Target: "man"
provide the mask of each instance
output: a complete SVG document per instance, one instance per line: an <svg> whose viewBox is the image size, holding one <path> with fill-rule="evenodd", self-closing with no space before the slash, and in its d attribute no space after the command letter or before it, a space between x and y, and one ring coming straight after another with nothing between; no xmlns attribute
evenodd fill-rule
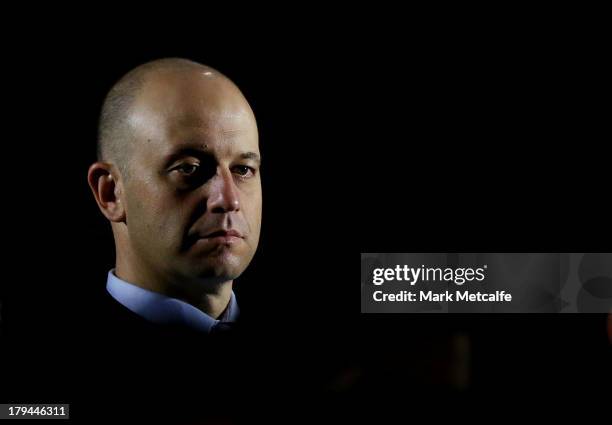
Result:
<svg viewBox="0 0 612 425"><path fill-rule="evenodd" d="M224 338L238 315L237 300L232 289L234 280L242 274L254 256L259 241L262 202L258 132L253 112L241 92L230 80L214 69L185 59L161 59L139 66L126 74L112 87L103 104L99 127L98 159L88 170L88 182L100 210L111 224L116 250L116 265L108 274L105 294L99 307L86 312L82 347L70 353L70 364L94 357L104 359L96 368L86 367L73 384L75 401L83 410L98 411L96 404L100 396L112 393L113 407L106 413L112 418L118 411L158 416L163 413L173 418L180 411L197 418L202 413L224 412L251 380L248 375L258 368L250 366L243 338ZM230 400L220 396L229 392L235 397Z"/></svg>
<svg viewBox="0 0 612 425"><path fill-rule="evenodd" d="M238 317L238 305L232 289L233 282L246 268L255 254L259 239L262 201L257 125L251 108L238 88L227 78L212 68L185 59L161 59L140 66L129 72L112 87L103 104L99 127L98 160L89 168L88 182L100 210L111 224L116 250L116 266L108 274L106 290L120 304L149 323L209 333L224 329Z"/></svg>

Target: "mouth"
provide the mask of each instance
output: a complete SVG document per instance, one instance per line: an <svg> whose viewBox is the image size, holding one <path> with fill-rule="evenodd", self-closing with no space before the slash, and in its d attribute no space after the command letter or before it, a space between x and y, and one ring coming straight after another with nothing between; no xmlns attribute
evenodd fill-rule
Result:
<svg viewBox="0 0 612 425"><path fill-rule="evenodd" d="M237 230L231 229L226 230L222 229L207 234L203 236L198 236L197 242L209 243L214 244L224 244L229 245L234 244L245 238L244 237L243 234Z"/></svg>
<svg viewBox="0 0 612 425"><path fill-rule="evenodd" d="M209 233L202 237L205 238L226 237L230 237L243 238L243 236L239 231L232 229L230 229L226 230L222 229Z"/></svg>

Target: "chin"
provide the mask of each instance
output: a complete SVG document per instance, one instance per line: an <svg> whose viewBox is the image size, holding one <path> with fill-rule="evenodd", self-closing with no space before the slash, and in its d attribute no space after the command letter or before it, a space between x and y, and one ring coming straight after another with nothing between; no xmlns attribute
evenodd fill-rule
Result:
<svg viewBox="0 0 612 425"><path fill-rule="evenodd" d="M220 247L212 251L208 250L195 250L182 258L183 270L183 274L196 280L205 280L217 283L224 282L238 278L245 270L249 264L254 254L251 250L244 249L244 245L230 249Z"/></svg>
<svg viewBox="0 0 612 425"><path fill-rule="evenodd" d="M221 261L221 259L209 260L204 264L199 264L196 268L194 275L203 280L213 280L216 282L221 283L238 278L246 268L237 258L235 261Z"/></svg>

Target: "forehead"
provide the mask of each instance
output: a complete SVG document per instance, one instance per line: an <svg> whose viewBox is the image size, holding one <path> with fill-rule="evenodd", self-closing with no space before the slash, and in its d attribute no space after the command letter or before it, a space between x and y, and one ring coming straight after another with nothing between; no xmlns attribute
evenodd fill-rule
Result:
<svg viewBox="0 0 612 425"><path fill-rule="evenodd" d="M188 146L206 146L207 150L230 155L235 152L250 151L258 152L258 134L255 119L249 105L236 87L230 82L220 78L213 79L209 76L200 74L178 79L173 76L156 79L144 85L140 96L135 100L130 119L131 124L135 131L136 139L146 140L146 150L161 154Z"/></svg>

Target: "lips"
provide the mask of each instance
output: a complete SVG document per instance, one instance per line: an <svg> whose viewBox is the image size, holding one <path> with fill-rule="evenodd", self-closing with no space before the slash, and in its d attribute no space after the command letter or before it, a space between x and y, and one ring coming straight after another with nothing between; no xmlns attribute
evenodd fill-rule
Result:
<svg viewBox="0 0 612 425"><path fill-rule="evenodd" d="M207 251L213 247L225 246L226 248L237 246L246 239L245 238L244 234L237 229L213 228L211 232L209 229L194 230L191 234L188 235L184 245L184 249L203 249Z"/></svg>
<svg viewBox="0 0 612 425"><path fill-rule="evenodd" d="M202 236L204 239L220 237L231 237L242 238L244 237L241 232L238 231L234 229L221 229L216 231L215 231Z"/></svg>
<svg viewBox="0 0 612 425"><path fill-rule="evenodd" d="M240 231L233 229L220 229L209 233L205 233L204 235L198 234L194 242L196 246L202 245L203 246L225 246L227 247L232 246L238 243L245 238Z"/></svg>

